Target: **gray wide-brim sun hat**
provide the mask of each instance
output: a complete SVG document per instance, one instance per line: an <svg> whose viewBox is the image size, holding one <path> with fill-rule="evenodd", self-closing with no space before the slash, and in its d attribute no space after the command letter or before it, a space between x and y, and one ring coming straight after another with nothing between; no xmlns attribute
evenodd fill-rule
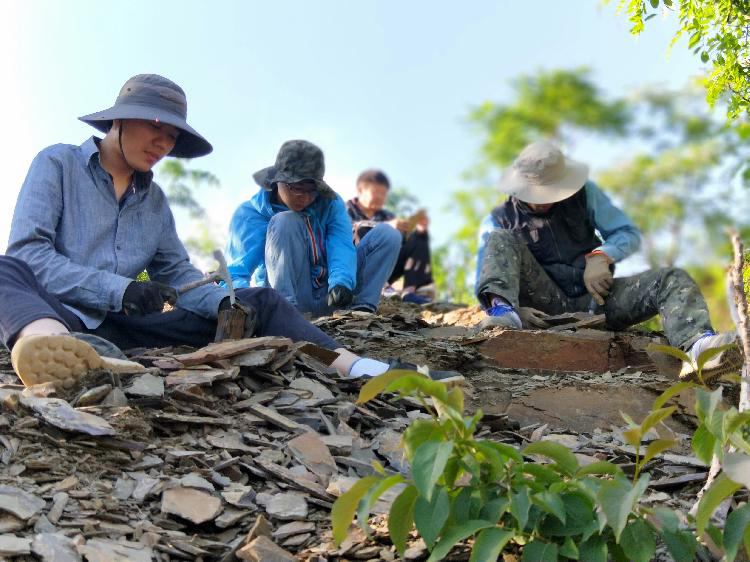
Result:
<svg viewBox="0 0 750 562"><path fill-rule="evenodd" d="M500 190L525 203L538 204L549 204L558 202L568 198L583 188L588 178L589 169L586 164L565 157L558 147L547 141L539 141L526 146L510 167L504 170L499 183Z"/></svg>
<svg viewBox="0 0 750 562"><path fill-rule="evenodd" d="M319 194L332 200L336 197L336 193L323 179L325 171L324 157L321 149L309 141L301 140L290 140L283 143L279 151L274 165L260 170L252 175L256 183L265 189L272 190L276 182L294 183L306 180L310 180L315 183Z"/></svg>
<svg viewBox="0 0 750 562"><path fill-rule="evenodd" d="M174 126L181 131L169 156L188 158L198 157L208 154L213 150L212 145L186 122L187 104L185 93L178 85L164 77L154 74L140 74L129 79L122 87L113 106L102 111L79 117L80 120L105 133L109 130L112 121L116 119L139 119L164 123Z"/></svg>

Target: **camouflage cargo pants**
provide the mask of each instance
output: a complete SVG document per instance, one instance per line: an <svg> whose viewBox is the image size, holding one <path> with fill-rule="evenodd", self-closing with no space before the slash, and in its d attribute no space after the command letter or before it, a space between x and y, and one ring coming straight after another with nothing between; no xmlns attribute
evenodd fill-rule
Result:
<svg viewBox="0 0 750 562"><path fill-rule="evenodd" d="M699 288L687 273L677 268L659 268L628 277L616 278L604 306L598 306L596 312L605 314L608 327L614 330L621 330L659 314L666 335L671 345L687 350L701 334L712 329L707 307ZM477 293L482 304L488 306L487 293L501 296L515 307L531 307L551 315L588 311L592 297L587 293L579 297L569 297L554 282L533 256L524 241L516 232L497 229L490 235L481 267Z"/></svg>

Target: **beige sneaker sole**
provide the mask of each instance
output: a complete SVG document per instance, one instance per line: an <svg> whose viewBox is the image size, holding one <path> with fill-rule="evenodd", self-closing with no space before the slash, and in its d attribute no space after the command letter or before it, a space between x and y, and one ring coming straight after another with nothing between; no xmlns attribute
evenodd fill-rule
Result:
<svg viewBox="0 0 750 562"><path fill-rule="evenodd" d="M707 384L724 375L735 373L738 375L744 362L744 355L738 342L723 352L709 360L704 366L702 370L703 383ZM697 372L692 364L683 363L679 377L681 381L698 381Z"/></svg>
<svg viewBox="0 0 750 562"><path fill-rule="evenodd" d="M52 382L66 389L73 387L79 380L92 370L103 369L118 373L136 373L146 371L145 367L135 362L99 356L92 346L83 341L71 336L61 334L59 335L34 335L21 338L14 346L11 355L12 366L26 387L41 383Z"/></svg>

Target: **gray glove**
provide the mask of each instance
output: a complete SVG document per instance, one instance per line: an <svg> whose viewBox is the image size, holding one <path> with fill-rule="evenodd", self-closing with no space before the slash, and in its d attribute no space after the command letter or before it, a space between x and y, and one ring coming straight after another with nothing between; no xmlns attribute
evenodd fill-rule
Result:
<svg viewBox="0 0 750 562"><path fill-rule="evenodd" d="M524 329L531 329L535 328L540 329L545 329L549 327L549 324L543 319L548 316L546 313L530 307L519 307L518 312Z"/></svg>

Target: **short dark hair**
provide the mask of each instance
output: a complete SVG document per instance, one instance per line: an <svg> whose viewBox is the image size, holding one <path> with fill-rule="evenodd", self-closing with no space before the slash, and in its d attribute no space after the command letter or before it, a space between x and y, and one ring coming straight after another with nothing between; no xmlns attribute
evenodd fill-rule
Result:
<svg viewBox="0 0 750 562"><path fill-rule="evenodd" d="M376 169L369 169L362 172L357 179L357 185L361 183L373 183L377 184L382 185L389 189L390 187L390 182L388 178L383 171Z"/></svg>

